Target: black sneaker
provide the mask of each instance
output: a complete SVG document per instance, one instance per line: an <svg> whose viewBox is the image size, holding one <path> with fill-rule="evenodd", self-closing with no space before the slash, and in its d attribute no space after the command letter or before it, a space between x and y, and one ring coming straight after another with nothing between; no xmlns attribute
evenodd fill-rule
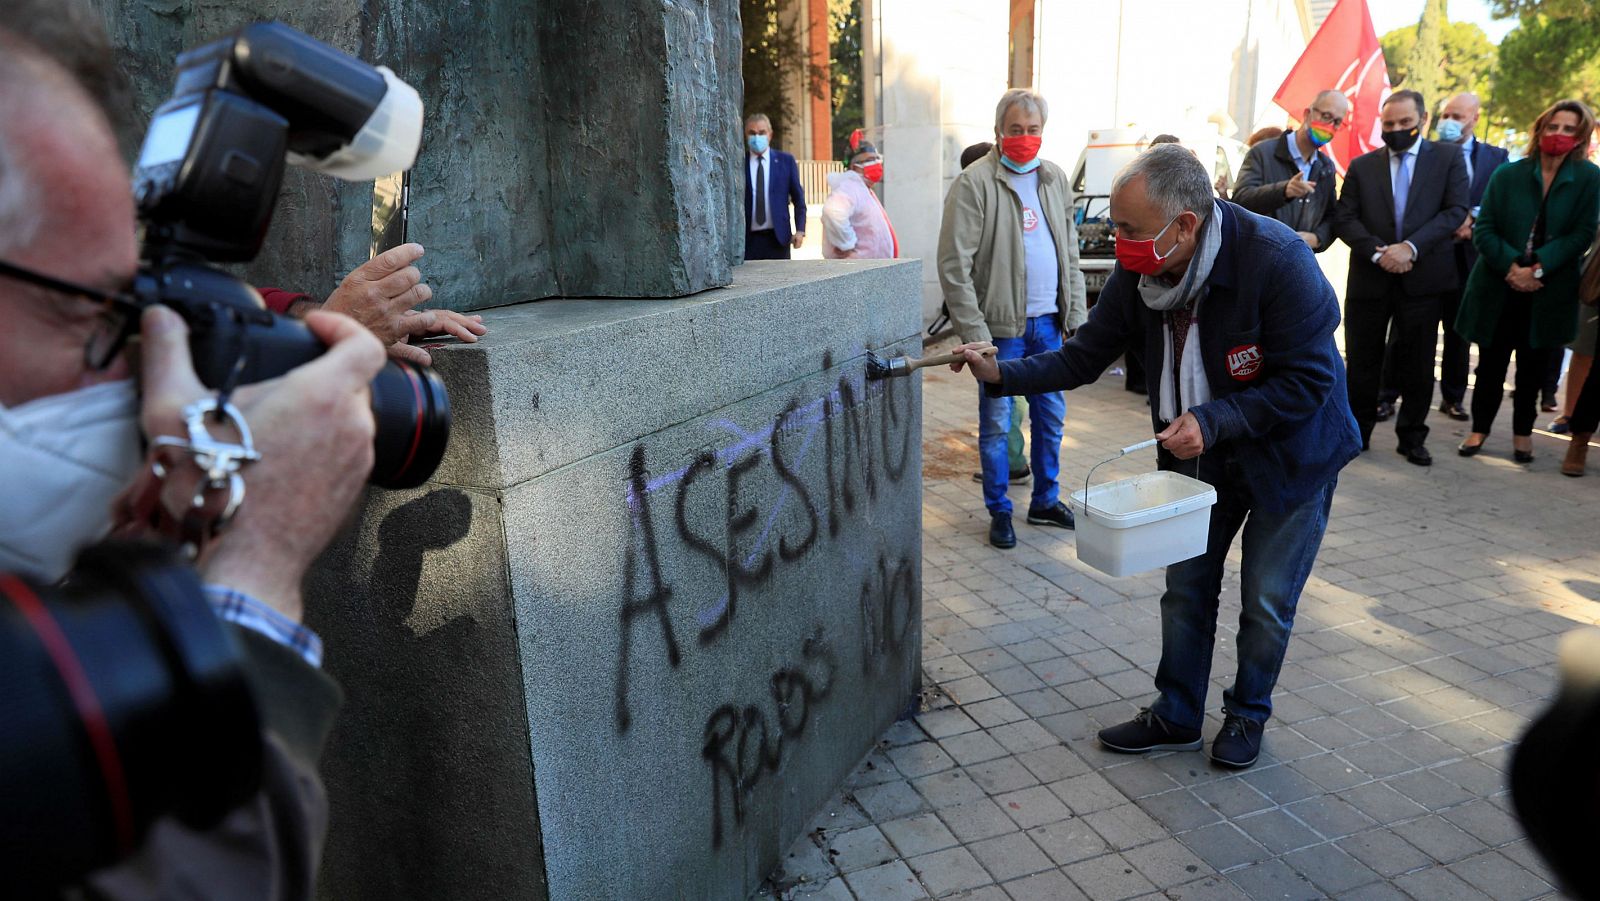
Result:
<svg viewBox="0 0 1600 901"><path fill-rule="evenodd" d="M1108 750L1128 754L1140 754L1158 750L1199 750L1202 746L1200 729L1178 727L1165 721L1148 708L1142 708L1133 720L1101 730L1098 734L1099 743Z"/></svg>
<svg viewBox="0 0 1600 901"><path fill-rule="evenodd" d="M1014 470L1011 472L1009 480L1011 484L1026 484L1031 478L1031 469L1025 465L1020 471ZM981 483L983 479L982 471L973 473L972 481Z"/></svg>
<svg viewBox="0 0 1600 901"><path fill-rule="evenodd" d="M992 546L1002 549L1013 549L1017 543L1011 515L1007 513L997 513L992 515L991 525L989 533L989 541Z"/></svg>
<svg viewBox="0 0 1600 901"><path fill-rule="evenodd" d="M1223 726L1213 741L1210 757L1213 762L1230 768L1243 769L1252 766L1259 756L1264 725L1229 712L1225 708Z"/></svg>
<svg viewBox="0 0 1600 901"><path fill-rule="evenodd" d="M1058 501L1054 506L1045 508L1030 508L1025 521L1031 524L1050 526L1066 529L1074 529L1075 521L1072 512L1063 504Z"/></svg>

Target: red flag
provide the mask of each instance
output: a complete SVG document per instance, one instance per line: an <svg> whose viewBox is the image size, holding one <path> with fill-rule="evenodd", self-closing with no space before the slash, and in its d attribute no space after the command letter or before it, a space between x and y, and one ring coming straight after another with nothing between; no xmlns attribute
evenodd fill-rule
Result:
<svg viewBox="0 0 1600 901"><path fill-rule="evenodd" d="M1340 90L1348 99L1351 107L1344 126L1327 147L1341 176L1353 158L1381 146L1380 108L1391 91L1382 50L1365 0L1338 0L1272 99L1293 116L1300 117L1322 90Z"/></svg>

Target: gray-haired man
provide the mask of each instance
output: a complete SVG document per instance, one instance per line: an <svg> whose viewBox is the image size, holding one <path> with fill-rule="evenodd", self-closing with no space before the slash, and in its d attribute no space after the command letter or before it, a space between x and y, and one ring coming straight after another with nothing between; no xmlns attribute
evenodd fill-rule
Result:
<svg viewBox="0 0 1600 901"><path fill-rule="evenodd" d="M994 342L1000 359L1016 359L1059 349L1064 331L1076 328L1086 317L1085 285L1078 263L1078 249L1068 177L1060 167L1037 157L1049 106L1040 95L1021 89L1005 92L997 106L995 120L996 147L962 172L946 197L938 249L938 270L949 315L958 333L968 342ZM1065 404L1061 392L1055 390L1027 395L1032 425L1032 497L1027 517L1030 523L1072 529L1072 515L1060 501L1057 479ZM1013 412L1010 400L980 392L980 456L985 504L991 516L990 543L999 548L1013 548L1017 541L1011 522L1007 437Z"/></svg>
<svg viewBox="0 0 1600 901"><path fill-rule="evenodd" d="M1332 337L1339 320L1339 303L1306 244L1286 225L1213 198L1209 174L1192 153L1178 146L1155 146L1139 156L1116 178L1110 199L1119 260L1086 324L1057 352L996 364L964 345L966 362L991 396L1071 389L1094 381L1132 340L1142 340L1161 468L1196 475L1216 488L1206 553L1168 567L1161 605L1162 656L1154 681L1160 697L1131 721L1100 731L1101 745L1122 753L1200 748L1225 559L1236 535L1243 530L1238 668L1234 685L1224 693L1224 720L1210 756L1223 766L1248 767L1256 760L1297 605L1324 533L1337 473L1361 448L1344 387L1344 368Z"/></svg>

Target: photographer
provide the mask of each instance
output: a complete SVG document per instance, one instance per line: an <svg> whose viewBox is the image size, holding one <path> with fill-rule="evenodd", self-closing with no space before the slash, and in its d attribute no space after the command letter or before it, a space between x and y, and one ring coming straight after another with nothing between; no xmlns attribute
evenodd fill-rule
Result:
<svg viewBox="0 0 1600 901"><path fill-rule="evenodd" d="M338 703L338 688L320 670L320 642L301 626L301 579L356 501L373 460L373 417L368 407L368 384L384 363L383 347L367 330L344 316L316 311L305 318L328 352L280 378L238 390L231 399L253 432L260 459L242 471L246 497L227 529L206 545L197 565L218 615L234 624L260 714L263 770L260 792L210 831L197 832L168 819L157 822L137 856L89 878L86 893L102 898L311 898L326 824L326 802L314 765ZM124 510L144 498L181 513L201 477L191 465L168 466L164 482L143 463L137 436L185 438L185 408L214 394L202 387L191 366L185 323L159 305L144 311L136 342L142 390L136 395L128 354L95 368L94 351L134 326L115 310L74 295L0 275L0 313L8 327L0 337L0 469L15 479L0 510L0 568L48 580L62 576L75 550L104 536L111 524L107 509L120 491ZM95 103L66 71L33 46L0 28L0 221L0 259L18 269L103 292L119 291L133 277L138 262L130 186L110 129ZM211 425L220 440L242 440L223 426Z"/></svg>
<svg viewBox="0 0 1600 901"><path fill-rule="evenodd" d="M441 334L470 344L488 332L479 315L467 315L446 309L414 310L434 296L416 265L425 252L421 244L407 243L387 250L349 272L321 303L308 294L272 287L259 288L269 310L302 319L318 309L346 314L380 337L392 358L427 366L433 361L427 351L411 342ZM9 0L5 26L66 69L97 104L116 131L127 124L130 91L122 72L113 65L116 55L97 11L84 0Z"/></svg>

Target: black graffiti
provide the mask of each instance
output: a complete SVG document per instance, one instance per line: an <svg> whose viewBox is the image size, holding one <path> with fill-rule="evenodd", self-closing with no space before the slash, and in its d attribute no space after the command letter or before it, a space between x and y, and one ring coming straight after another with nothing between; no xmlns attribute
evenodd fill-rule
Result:
<svg viewBox="0 0 1600 901"><path fill-rule="evenodd" d="M879 554L875 571L867 573L862 583L859 597L860 629L863 673L870 673L878 663L891 656L897 656L903 648L911 626L918 613L919 586L915 563L910 557L903 557L892 563L887 556Z"/></svg>
<svg viewBox="0 0 1600 901"><path fill-rule="evenodd" d="M802 738L815 705L831 695L837 664L819 629L802 644L802 667L785 667L772 674L769 684L775 715L769 720L767 712L757 705L723 705L714 711L705 724L702 756L710 768L712 784L712 847L719 848L723 840L725 806L730 807L734 824L744 823L746 801L767 774L779 771L786 743Z"/></svg>
<svg viewBox="0 0 1600 901"><path fill-rule="evenodd" d="M634 620L652 612L661 625L662 642L671 668L680 666L681 651L669 618L669 604L675 599L671 580L661 572L662 548L651 517L651 493L670 492L677 542L719 572L720 597L698 610L700 647L715 645L730 630L747 595L778 577L781 568L804 559L825 538L837 540L850 517L866 509L883 485L900 483L909 473L917 445L912 388L907 380L866 383L858 371L841 375L823 398L791 402L774 418L765 434L755 433L722 450L703 449L683 470L650 479L643 445L633 447L627 490L634 529L626 555L620 620L621 642L615 698L617 730L626 732L631 723L628 697ZM712 522L689 515L695 491L726 491L721 536ZM816 452L826 456L820 464L805 465Z"/></svg>
<svg viewBox="0 0 1600 901"><path fill-rule="evenodd" d="M633 619L653 611L659 622L670 665L675 668L681 664L680 653L667 606L673 592L663 578L651 520L645 474L645 455L642 445L636 445L631 456L629 488L636 531L627 551L624 566L623 602L620 613L621 626L615 715L618 731L626 732L631 724L626 687L628 681ZM648 573L649 590L644 598L636 600L636 575L641 554Z"/></svg>
<svg viewBox="0 0 1600 901"><path fill-rule="evenodd" d="M819 513L807 487L789 463L785 462L779 437L784 434L801 434L800 430L787 430L780 427L784 422L792 420L798 407L797 403L791 403L778 418L779 428L774 428L771 443L771 454L774 467L780 478L796 496L804 509L804 517L808 530L805 538L791 546L788 535L781 536L779 542L779 557L784 562L792 562L801 558L814 546L819 534Z"/></svg>

